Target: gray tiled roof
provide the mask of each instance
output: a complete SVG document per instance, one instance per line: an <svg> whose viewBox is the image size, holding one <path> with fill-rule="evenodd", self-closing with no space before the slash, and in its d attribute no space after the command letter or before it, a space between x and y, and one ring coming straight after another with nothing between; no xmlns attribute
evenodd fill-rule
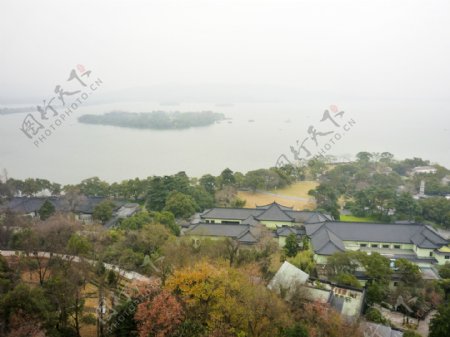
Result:
<svg viewBox="0 0 450 337"><path fill-rule="evenodd" d="M326 255L331 255L339 251L345 251L345 247L341 238L336 235L325 226L323 226L311 237L311 241L315 251L317 254Z"/></svg>
<svg viewBox="0 0 450 337"><path fill-rule="evenodd" d="M291 234L295 234L296 235L301 236L306 234L304 227L297 227L287 226L283 226L276 229L276 236L280 237L286 237Z"/></svg>
<svg viewBox="0 0 450 337"><path fill-rule="evenodd" d="M259 206L256 208L213 208L204 212L200 215L202 219L213 219L236 220L244 221L251 217L258 221L277 221L284 222L307 223L317 223L327 221L333 219L326 215L319 212L303 211L295 211L288 207L275 203L263 206Z"/></svg>
<svg viewBox="0 0 450 337"><path fill-rule="evenodd" d="M290 236L288 235L293 234L297 235L297 230L294 228L290 226L283 226L281 227L276 229L276 232L277 236Z"/></svg>
<svg viewBox="0 0 450 337"><path fill-rule="evenodd" d="M246 219L251 216L256 216L262 213L263 210L252 209L248 208L215 208L208 210L201 214L201 218L225 219L236 220L242 220Z"/></svg>
<svg viewBox="0 0 450 337"><path fill-rule="evenodd" d="M275 202L273 202L273 203L265 205L257 206L256 205L256 209L267 209L271 207L271 206L275 204L279 206L282 210L293 210L293 207L284 206Z"/></svg>
<svg viewBox="0 0 450 337"><path fill-rule="evenodd" d="M333 220L335 220L330 218L330 217L318 212L304 211L287 211L286 214L287 214L293 218L295 222L302 223L320 223L326 221Z"/></svg>
<svg viewBox="0 0 450 337"><path fill-rule="evenodd" d="M395 330L388 326L383 325L370 322L364 322L363 324L364 336L377 337L401 337L403 336L403 332Z"/></svg>
<svg viewBox="0 0 450 337"><path fill-rule="evenodd" d="M257 219L263 221L274 221L293 222L294 218L287 214L288 212L281 209L278 205L279 204L272 204L269 208L264 211L264 212L257 216Z"/></svg>
<svg viewBox="0 0 450 337"><path fill-rule="evenodd" d="M245 243L256 243L257 239L255 235L250 231L250 225L234 224L220 224L200 223L193 226L184 233L187 235L209 236L218 237L228 237L238 239L238 241Z"/></svg>
<svg viewBox="0 0 450 337"><path fill-rule="evenodd" d="M319 224L305 224L306 233L310 238L316 253L324 255L330 255L338 251L345 251L343 241L383 242L389 243L408 244L414 243L421 248L428 248L435 249L447 244L448 242L428 226L423 224L405 224L389 223L391 224L375 223L341 222L332 221L334 222L326 222Z"/></svg>
<svg viewBox="0 0 450 337"><path fill-rule="evenodd" d="M435 232L423 231L426 225L420 224L399 224L391 223L387 224L381 223L340 222L326 222L318 227L325 227L330 230L344 241L362 241L375 242L406 243L412 243L412 237L419 231L428 238L432 238L438 241ZM318 228L310 225L305 225L308 234ZM441 237L439 237L439 242L446 243L447 241Z"/></svg>
<svg viewBox="0 0 450 337"><path fill-rule="evenodd" d="M118 208L118 209L116 213L119 218L125 218L130 217L134 214L138 212L140 207L139 204L135 203L127 203Z"/></svg>
<svg viewBox="0 0 450 337"><path fill-rule="evenodd" d="M287 290L290 296L292 295L295 289L296 285L300 284L304 284L309 279L309 275L300 269L293 265L287 261L285 261L268 284L268 288L278 293L283 289Z"/></svg>
<svg viewBox="0 0 450 337"><path fill-rule="evenodd" d="M447 244L447 240L446 240L429 226L424 226L419 230L412 236L411 241L419 247L422 248L426 248L435 249Z"/></svg>
<svg viewBox="0 0 450 337"><path fill-rule="evenodd" d="M314 233L322 227L324 223L323 222L321 223L309 224L306 226L305 227L306 234L311 237Z"/></svg>
<svg viewBox="0 0 450 337"><path fill-rule="evenodd" d="M93 213L96 206L100 203L106 199L103 197L85 197L87 198L83 198L83 200L75 206L75 212L80 213L92 214Z"/></svg>
<svg viewBox="0 0 450 337"><path fill-rule="evenodd" d="M255 225L259 224L259 221L254 218L256 217L252 216L249 216L249 217L241 222L243 224L247 224L251 226L255 226Z"/></svg>
<svg viewBox="0 0 450 337"><path fill-rule="evenodd" d="M46 200L50 201L54 206L56 211L66 212L67 211L71 211L69 203L63 196L61 197L16 197L11 199L5 208L9 209L14 212L21 213L29 213L38 211L42 206ZM92 214L96 205L106 199L103 197L86 197L82 196L76 206L74 212ZM116 209L121 206L122 203L117 201L113 201L116 206Z"/></svg>
<svg viewBox="0 0 450 337"><path fill-rule="evenodd" d="M15 197L7 204L6 208L7 208L13 212L21 213L25 213L27 214L29 213L38 211L42 206L47 198L27 197Z"/></svg>
<svg viewBox="0 0 450 337"><path fill-rule="evenodd" d="M257 243L258 240L256 236L249 230L248 230L242 234L237 238L239 242L244 243L250 244Z"/></svg>

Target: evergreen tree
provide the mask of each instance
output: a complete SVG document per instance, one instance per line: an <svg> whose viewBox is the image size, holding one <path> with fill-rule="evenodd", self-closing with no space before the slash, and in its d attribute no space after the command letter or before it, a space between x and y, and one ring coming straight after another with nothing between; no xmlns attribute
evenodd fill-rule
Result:
<svg viewBox="0 0 450 337"><path fill-rule="evenodd" d="M295 234L290 234L286 239L284 249L288 257L294 257L296 256L299 249L299 248L296 236Z"/></svg>
<svg viewBox="0 0 450 337"><path fill-rule="evenodd" d="M46 200L39 210L38 212L41 220L45 220L49 218L55 212L55 208L53 204L48 200Z"/></svg>

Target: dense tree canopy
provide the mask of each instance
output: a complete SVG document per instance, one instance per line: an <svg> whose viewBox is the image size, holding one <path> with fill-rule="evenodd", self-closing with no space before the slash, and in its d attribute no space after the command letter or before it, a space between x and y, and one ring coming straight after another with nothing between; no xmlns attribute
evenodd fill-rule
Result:
<svg viewBox="0 0 450 337"><path fill-rule="evenodd" d="M338 201L338 195L334 189L330 186L326 184L321 184L315 189L308 192L315 198L317 205L318 209L330 214L334 219L338 220L340 219L340 215Z"/></svg>
<svg viewBox="0 0 450 337"><path fill-rule="evenodd" d="M166 203L164 210L172 213L176 217L186 219L193 215L198 208L198 206L195 202L193 198L188 195L179 192L173 191L168 195Z"/></svg>
<svg viewBox="0 0 450 337"><path fill-rule="evenodd" d="M114 210L116 206L115 205L112 201L108 200L105 200L96 205L93 212L93 218L102 222L103 223L105 223L112 218L113 214L113 210Z"/></svg>
<svg viewBox="0 0 450 337"><path fill-rule="evenodd" d="M448 302L446 305L442 305L438 310L437 314L433 318L430 323L430 332L429 337L445 337L449 336L450 330L450 305Z"/></svg>
<svg viewBox="0 0 450 337"><path fill-rule="evenodd" d="M299 251L299 246L296 235L294 234L289 234L286 239L284 249L287 257L292 257L296 256L298 251Z"/></svg>
<svg viewBox="0 0 450 337"><path fill-rule="evenodd" d="M55 208L53 204L48 200L46 200L39 210L39 216L41 220L45 220L49 218L55 211Z"/></svg>
<svg viewBox="0 0 450 337"><path fill-rule="evenodd" d="M443 196L450 193L450 185L443 179L450 174L449 170L438 165L433 165L438 172L430 174L412 174L412 169L418 166L430 165L429 161L418 158L397 160L388 152L378 153L360 152L357 156L357 162L351 163L339 164L324 172L320 177L320 185L314 190L310 194L316 198L318 207L332 214L340 213L337 201L341 198L346 199L345 207L356 216L369 218L385 222L391 222L399 220L418 221L428 220L442 226L450 227L450 201ZM434 197L417 200L412 196L418 193L421 181L425 181L425 193Z"/></svg>
<svg viewBox="0 0 450 337"><path fill-rule="evenodd" d="M194 321L200 320L199 323L209 332L215 334L220 332L228 335L269 336L277 336L283 328L293 324L285 314L286 305L265 287L258 284L252 284L248 278L234 269L223 267L216 267L202 262L192 268L176 271L167 283L167 289L174 293L186 306L185 314L189 320Z"/></svg>
<svg viewBox="0 0 450 337"><path fill-rule="evenodd" d="M316 200L318 209L337 218L343 205L354 214L381 221L429 221L442 226L450 226L450 201L443 198L447 187L441 182L449 171L436 165L437 174L408 175L412 168L430 163L417 158L400 161L387 153L360 153L356 162L331 164L320 158L301 167L287 165L282 167L250 171L245 174L225 169L219 176L205 175L199 179L189 178L183 171L169 176L138 178L110 184L95 177L84 180L78 185L64 187L64 200L72 210L89 196L103 196L117 204L119 199L141 203L143 211L120 221L118 227L109 230L98 224L85 226L64 215L56 214L46 205L42 207L41 219L29 219L6 212L0 215L0 245L14 250L24 250L24 254L13 259L0 259L0 325L6 333L21 335L78 336L83 326L95 322L95 315L89 315L85 307L88 300L86 289L96 286L116 312L113 319L127 316L114 327L113 335L226 337L230 336L311 336L360 336L357 323L347 322L327 305L309 302L299 296L290 302L285 302L267 289L266 285L284 259L312 275L326 277L334 283L360 288L361 284L355 275L365 273L367 304L394 304L401 295L418 317L441 303L445 293L450 294L448 266L440 267L441 281L424 282L416 265L399 258L392 267L390 260L376 253L351 252L339 253L329 257L327 267L323 269L317 267L307 241L298 242L295 235L288 237L284 251L278 247L268 229L257 227L263 239L256 245L245 248L234 240L197 240L181 235L175 218L189 218L193 213L215 206L244 207L245 201L238 199L238 189L275 190L305 177L318 177L320 185L310 193ZM42 179L15 180L8 177L0 182L2 201L20 193L33 197L46 190L58 194L61 186ZM103 262L114 264L126 270L138 272L152 279L152 291L144 297L123 298L124 277L116 270L107 270ZM439 336L447 327L448 316L443 306L432 325L432 336ZM111 219L113 204L106 200L95 208L95 218L105 222ZM434 196L417 201L412 195L417 192L421 179L426 181L426 192ZM63 258L57 254L77 255L81 259ZM37 255L36 251L49 251L49 256ZM396 287L390 287L391 276L398 283ZM87 263L86 258L96 260L94 264Z"/></svg>

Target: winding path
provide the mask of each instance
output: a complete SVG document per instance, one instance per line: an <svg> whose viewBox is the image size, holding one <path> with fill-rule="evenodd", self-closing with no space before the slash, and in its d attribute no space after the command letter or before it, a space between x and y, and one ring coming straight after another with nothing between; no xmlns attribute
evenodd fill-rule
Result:
<svg viewBox="0 0 450 337"><path fill-rule="evenodd" d="M118 273L125 278L131 281L133 280L142 281L149 281L152 280L148 277L133 271L128 271L123 269L116 265L105 263L103 264L106 270L112 270ZM65 260L76 261L74 262L79 262L82 260L77 256L73 256L65 254L59 254L47 252L37 252L38 257L49 258L52 256L58 256ZM27 256L26 252L20 251L4 250L0 250L0 255L7 257L18 256L22 255L23 256ZM88 259L83 259L93 266L97 261ZM34 256L35 254L30 255Z"/></svg>

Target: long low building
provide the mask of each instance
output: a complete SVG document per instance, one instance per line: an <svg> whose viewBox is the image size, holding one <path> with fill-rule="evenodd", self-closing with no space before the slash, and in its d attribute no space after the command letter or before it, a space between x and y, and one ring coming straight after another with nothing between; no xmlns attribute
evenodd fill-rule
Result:
<svg viewBox="0 0 450 337"><path fill-rule="evenodd" d="M70 198L63 196L41 197L15 197L13 198L3 205L0 205L0 211L11 211L11 212L28 216L32 218L39 218L39 212L46 201L50 202L53 206L56 212L69 213L73 213L77 220L86 223L93 223L93 214L96 207L98 205L102 202L109 199L102 197L89 196L79 195L74 198ZM110 227L114 226L118 220L132 216L141 209L138 203L127 203L123 201L115 200L111 200L113 207L113 217L106 225Z"/></svg>
<svg viewBox="0 0 450 337"><path fill-rule="evenodd" d="M184 233L184 235L192 236L195 243L201 238L219 239L224 238L230 238L236 240L238 243L246 245L252 245L258 243L260 236L260 232L258 228L253 226L249 224L223 224L199 223L193 225L187 229Z"/></svg>
<svg viewBox="0 0 450 337"><path fill-rule="evenodd" d="M296 211L291 207L287 207L274 202L274 203L253 208L214 208L203 212L200 216L203 222L208 223L235 223L237 224L246 223L250 221L255 221L264 225L269 228L275 228L283 226L292 226L304 224L311 224L334 220L331 216L315 211Z"/></svg>
<svg viewBox="0 0 450 337"><path fill-rule="evenodd" d="M447 248L449 242L428 225L413 223L375 223L327 221L322 223L305 225L306 234L310 239L315 255L316 262L326 265L327 257L337 252L356 251L377 252L393 260L401 258L405 258L421 266L428 266L432 264L445 264L446 261L450 262L450 249Z"/></svg>
<svg viewBox="0 0 450 337"><path fill-rule="evenodd" d="M300 243L305 235L310 241L316 262L320 264L326 264L328 257L336 252L353 251L377 252L393 261L400 258L404 258L422 267L428 267L435 264L444 264L450 261L450 250L448 241L428 225L416 223L384 223L346 222L336 221L328 215L315 211L297 211L274 202L274 203L253 208L214 208L201 213L197 224L192 226L185 234L198 236L221 237L232 237L243 243L255 243L259 238L252 229L259 223L274 230L274 236L278 241L280 246L284 246L285 239L289 235L294 234Z"/></svg>

